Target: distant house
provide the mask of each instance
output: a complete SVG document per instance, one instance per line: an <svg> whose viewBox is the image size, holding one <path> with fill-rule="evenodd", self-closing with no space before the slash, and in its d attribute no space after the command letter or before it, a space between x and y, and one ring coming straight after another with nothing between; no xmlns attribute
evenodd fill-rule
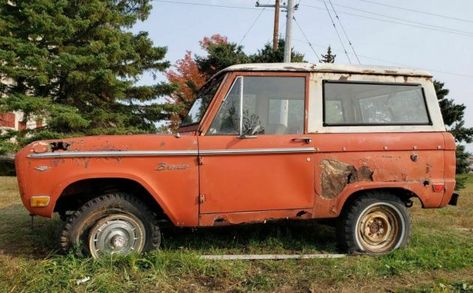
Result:
<svg viewBox="0 0 473 293"><path fill-rule="evenodd" d="M473 156L471 156L468 158L469 164L469 172L472 173L473 173Z"/></svg>
<svg viewBox="0 0 473 293"><path fill-rule="evenodd" d="M17 130L33 129L43 127L44 123L42 118L38 118L28 119L28 121L24 121L24 116L22 112L10 112L6 113L0 113L0 134L5 130ZM0 79L0 83L10 85L8 84L12 84L12 81L7 79Z"/></svg>
<svg viewBox="0 0 473 293"><path fill-rule="evenodd" d="M44 126L43 118L31 119L27 120L29 121L24 121L23 117L23 113L19 112L9 112L7 113L0 113L0 130L9 130L7 129L16 130L20 130L40 128Z"/></svg>

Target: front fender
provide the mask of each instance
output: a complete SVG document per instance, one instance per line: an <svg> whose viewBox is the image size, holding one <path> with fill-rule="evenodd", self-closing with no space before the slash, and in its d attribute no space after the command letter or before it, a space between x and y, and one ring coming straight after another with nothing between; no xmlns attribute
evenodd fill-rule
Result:
<svg viewBox="0 0 473 293"><path fill-rule="evenodd" d="M198 181L197 160L192 157L131 158L110 159L104 158L82 159L75 158L52 160L34 160L30 161L27 192L24 197L24 204L32 214L48 217L52 216L56 203L66 188L72 184L81 180L106 178L123 179L131 180L141 185L156 201L174 224L180 226L196 226L198 222ZM48 207L32 208L29 204L29 198L34 195L49 195L51 199ZM164 163L168 166L185 166L185 168L175 169L170 168L162 170L157 167Z"/></svg>

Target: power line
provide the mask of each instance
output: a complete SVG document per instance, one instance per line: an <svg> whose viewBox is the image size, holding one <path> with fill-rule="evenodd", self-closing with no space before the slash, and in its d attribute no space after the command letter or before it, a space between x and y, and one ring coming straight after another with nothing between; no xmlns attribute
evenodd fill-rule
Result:
<svg viewBox="0 0 473 293"><path fill-rule="evenodd" d="M242 43L247 36L248 34L253 28L261 16L263 12L264 12L266 8L263 8L258 14L254 21L253 22L245 33L240 41L239 40L238 46Z"/></svg>
<svg viewBox="0 0 473 293"><path fill-rule="evenodd" d="M473 37L473 33L455 30L454 29L437 26L433 26L429 24L419 23L384 15L339 4L334 5L366 13L399 20L399 21L384 19L342 11L341 14L349 15L361 18L390 23L399 24L407 26L416 27L442 32L452 33L463 36L469 37ZM210 7L246 10L257 10L257 8L238 6L234 6L211 4L191 2L162 0L154 0L157 2L172 4L177 4ZM384 6L409 11L435 16L442 17L465 22L473 22L472 20L458 18L410 9L386 4L382 4L374 1L364 0L357 0L365 2ZM424 69L435 72L456 76L468 78L473 78L473 75L446 71L432 68L424 68ZM360 57L377 61L386 62L395 65L411 67L410 65L402 64L394 61L358 54ZM313 43L308 40L306 35L303 33L304 37L306 41L295 39L295 40L309 44L314 53L318 57L315 51ZM311 5L302 4L300 5L322 10L328 10L323 8ZM343 50L345 54L349 54L344 47L342 42ZM324 46L318 45L314 45L322 48ZM335 51L341 52L340 50L335 48ZM296 20L297 25L301 29L299 25ZM334 20L329 13L331 19Z"/></svg>
<svg viewBox="0 0 473 293"><path fill-rule="evenodd" d="M348 53L345 47L342 39L336 26L329 9L325 1L326 0L323 0L324 5L328 14L334 29L337 35L341 45L343 48L345 54L350 64L352 63Z"/></svg>
<svg viewBox="0 0 473 293"><path fill-rule="evenodd" d="M293 18L297 26L306 40L313 53L314 53L318 61L321 62L321 58L320 58L318 53L316 52L314 47L313 47L311 42L309 40L307 36L300 25L295 17Z"/></svg>
<svg viewBox="0 0 473 293"><path fill-rule="evenodd" d="M210 7L223 8L234 9L251 10L255 10L258 8L239 6L232 6L215 4L211 4L192 2L179 1L161 0L155 0L156 2L161 3L177 4L188 5L197 6Z"/></svg>
<svg viewBox="0 0 473 293"><path fill-rule="evenodd" d="M473 35L473 32L458 30L453 28L425 23L414 21L409 20L401 18L378 13L361 9L349 6L338 4L335 5L337 6L357 11L373 15L385 17L394 20L406 22L414 24L423 26L427 26L438 29L443 30L455 32L464 34Z"/></svg>
<svg viewBox="0 0 473 293"><path fill-rule="evenodd" d="M279 20L280 16L281 6L280 0L274 0L274 4L273 5L265 4L260 4L259 1L256 1L256 7L261 7L274 8L274 13L273 32L273 49L274 51L278 49L279 45Z"/></svg>
<svg viewBox="0 0 473 293"><path fill-rule="evenodd" d="M455 17L441 14L434 13L418 10L415 9L402 7L388 4L376 2L377 1L363 0L357 0L359 1L373 4L386 7L393 8L401 10L413 12L421 14L439 17L463 22L472 23L473 23L473 20Z"/></svg>
<svg viewBox="0 0 473 293"><path fill-rule="evenodd" d="M352 43L340 19L336 11L334 6L333 5L331 0L328 0L331 7L341 27L342 31L350 46L359 64L361 64L361 63L356 52Z"/></svg>
<svg viewBox="0 0 473 293"><path fill-rule="evenodd" d="M406 67L411 68L414 66L406 64L405 64L394 61L370 56L359 54L358 55L358 56L363 58L382 62L391 64L393 65ZM438 69L421 67L418 69L423 69L428 71L442 73L444 74L456 76L468 78L473 78L473 75L463 74L465 73L460 73L445 71ZM340 48L332 47L335 53L341 53L343 50ZM293 39L296 41L303 43L307 43L307 41L299 39ZM313 45L322 48L326 48L322 45L318 44L313 44Z"/></svg>
<svg viewBox="0 0 473 293"><path fill-rule="evenodd" d="M384 22L390 23L399 24L412 27L417 27L430 30L449 33L467 37L473 37L473 32L463 31L445 27L439 26L407 20L401 18L393 17L373 12L338 4L334 4L337 6L342 7L349 9L354 10L373 15L381 16L382 18L375 17L364 15L343 11L340 13L343 14L368 19ZM309 7L320 10L325 10L324 8L312 5L303 4L303 6ZM317 0L320 1L325 1L323 0Z"/></svg>
<svg viewBox="0 0 473 293"><path fill-rule="evenodd" d="M352 7L339 4L335 4L335 6L343 7L349 9L354 10L373 15L381 16L388 19L381 19L376 17L372 17L343 11L342 14L378 21L397 24L408 26L421 28L436 31L449 33L469 37L473 37L473 32L458 30L451 28L418 22L407 20L400 18L385 15ZM248 10L256 10L257 8L238 6L234 6L214 4L201 3L193 2L177 1L163 0L155 0L156 2L161 3L187 5L208 7L223 8L233 9ZM323 8L306 4L300 4L304 6L322 10L326 10ZM462 18L462 22L463 21L471 22L470 21ZM361 1L369 1L367 0L358 0ZM386 6L388 4L382 4ZM370 1L374 3L374 1ZM317 0L322 1L324 0Z"/></svg>

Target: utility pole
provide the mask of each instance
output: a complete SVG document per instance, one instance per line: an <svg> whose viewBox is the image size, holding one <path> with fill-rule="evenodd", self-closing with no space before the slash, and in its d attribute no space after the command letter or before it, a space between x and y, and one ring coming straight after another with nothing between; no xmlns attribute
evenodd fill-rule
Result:
<svg viewBox="0 0 473 293"><path fill-rule="evenodd" d="M273 39L273 49L275 52L278 48L279 38L279 18L281 6L280 4L280 0L275 0L275 4L273 5L261 4L257 1L255 6L258 7L264 7L275 8L274 20Z"/></svg>
<svg viewBox="0 0 473 293"><path fill-rule="evenodd" d="M292 38L292 23L294 16L294 9L295 9L294 5L293 0L287 0L287 5L286 9L287 9L286 30L285 40L284 57L284 62L286 63L290 63L291 61L291 54L292 44L291 46Z"/></svg>
<svg viewBox="0 0 473 293"><path fill-rule="evenodd" d="M273 40L273 49L275 52L278 48L279 38L279 23L280 5L280 0L275 0L275 10L274 21Z"/></svg>
<svg viewBox="0 0 473 293"><path fill-rule="evenodd" d="M298 7L298 5L294 5L294 0L287 0L287 5L280 5L280 0L275 0L275 4L273 5L260 4L259 1L256 1L256 7L268 7L275 8L274 24L273 39L273 50L278 50L279 32L279 13L281 8L286 9L287 12L286 27L285 45L284 52L284 62L291 63L292 38L292 22L294 18L294 12Z"/></svg>

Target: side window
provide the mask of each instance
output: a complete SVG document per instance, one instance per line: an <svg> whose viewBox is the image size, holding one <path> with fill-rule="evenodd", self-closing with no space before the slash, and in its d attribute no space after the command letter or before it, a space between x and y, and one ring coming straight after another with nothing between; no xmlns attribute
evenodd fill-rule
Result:
<svg viewBox="0 0 473 293"><path fill-rule="evenodd" d="M422 88L420 85L393 84L371 83L361 83L328 81L324 81L324 125L330 126L371 125L427 125L431 123Z"/></svg>
<svg viewBox="0 0 473 293"><path fill-rule="evenodd" d="M208 135L271 135L294 134L303 133L304 129L304 121L305 77L274 77L246 76L237 78L231 88L224 100L208 132Z"/></svg>
<svg viewBox="0 0 473 293"><path fill-rule="evenodd" d="M234 134L236 135L240 133L240 103L242 91L241 82L242 84L242 77L238 77L235 81L226 97L225 98L220 108L211 125L210 130L210 134L214 135L229 134Z"/></svg>

